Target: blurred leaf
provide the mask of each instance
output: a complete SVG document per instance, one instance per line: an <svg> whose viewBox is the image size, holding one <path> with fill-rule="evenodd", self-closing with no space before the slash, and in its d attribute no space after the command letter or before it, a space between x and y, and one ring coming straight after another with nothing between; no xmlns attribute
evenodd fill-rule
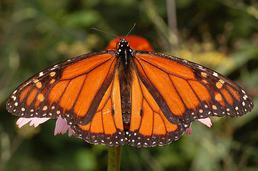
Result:
<svg viewBox="0 0 258 171"><path fill-rule="evenodd" d="M65 17L64 20L66 24L66 26L71 27L87 27L91 26L96 25L100 18L99 14L95 11L91 10L86 10L88 11L82 11L76 12Z"/></svg>
<svg viewBox="0 0 258 171"><path fill-rule="evenodd" d="M91 151L87 150L81 150L77 152L77 157L76 155L77 161L76 159L77 163L77 164L80 170L86 170L88 171L97 169L96 168L96 160L94 155Z"/></svg>

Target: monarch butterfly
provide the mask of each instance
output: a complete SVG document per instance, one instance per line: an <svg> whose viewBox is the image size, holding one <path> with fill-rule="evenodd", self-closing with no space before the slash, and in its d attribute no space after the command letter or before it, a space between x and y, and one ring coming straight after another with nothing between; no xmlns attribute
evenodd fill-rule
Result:
<svg viewBox="0 0 258 171"><path fill-rule="evenodd" d="M50 67L33 76L19 86L10 96L7 102L7 110L17 116L25 118L64 118L70 126L74 134L91 144L105 144L109 146L129 145L139 147L146 147L161 146L178 140L194 120L207 118L211 116L229 116L233 117L240 116L252 110L253 103L251 98L240 86L214 71L198 64L172 56L153 52L153 48L145 39L133 36L119 37L110 43L105 51L81 55Z"/></svg>

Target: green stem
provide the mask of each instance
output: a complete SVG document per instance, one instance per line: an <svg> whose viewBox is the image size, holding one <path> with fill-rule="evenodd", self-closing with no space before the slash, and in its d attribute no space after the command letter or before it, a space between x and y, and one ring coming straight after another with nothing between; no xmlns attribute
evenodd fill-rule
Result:
<svg viewBox="0 0 258 171"><path fill-rule="evenodd" d="M118 171L120 170L120 166L121 152L122 147L118 146L119 147L109 147L108 150L108 169L106 170L111 171Z"/></svg>

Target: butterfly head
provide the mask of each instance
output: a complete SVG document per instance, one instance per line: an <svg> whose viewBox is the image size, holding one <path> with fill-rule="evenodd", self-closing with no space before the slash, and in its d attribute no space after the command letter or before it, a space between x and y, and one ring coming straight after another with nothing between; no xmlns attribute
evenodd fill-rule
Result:
<svg viewBox="0 0 258 171"><path fill-rule="evenodd" d="M124 64L125 65L127 65L128 64L130 59L133 55L132 56L133 51L130 46L128 42L128 41L123 38L121 39L120 40L117 45L117 56L120 57Z"/></svg>

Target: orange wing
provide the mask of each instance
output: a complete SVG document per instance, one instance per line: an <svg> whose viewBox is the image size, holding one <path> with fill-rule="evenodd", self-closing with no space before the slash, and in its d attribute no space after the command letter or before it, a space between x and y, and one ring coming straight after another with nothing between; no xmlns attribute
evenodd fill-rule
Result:
<svg viewBox="0 0 258 171"><path fill-rule="evenodd" d="M126 131L126 137L128 140L128 144L132 146L141 147L161 146L170 143L179 139L185 130L181 122L176 123L172 123L168 120L159 106L152 96L147 88L137 75L134 69L132 73L133 75L132 90L131 105L132 103L131 119L129 131Z"/></svg>
<svg viewBox="0 0 258 171"><path fill-rule="evenodd" d="M125 138L124 129L122 118L121 106L120 87L118 75L118 71L116 71L115 77L105 93L91 121L85 125L81 125L75 124L71 126L77 135L89 143L96 144L105 144L111 146L115 146L122 145L126 142Z"/></svg>
<svg viewBox="0 0 258 171"><path fill-rule="evenodd" d="M117 66L117 59L113 51L108 51L100 53L94 53L80 56L54 66L47 69L34 76L18 87L10 97L7 103L7 110L15 115L23 117L44 117L57 118L59 114L64 118L66 118L69 124L76 123L88 123L92 118L96 111L103 96L113 80L115 71Z"/></svg>
<svg viewBox="0 0 258 171"><path fill-rule="evenodd" d="M138 74L141 80L149 91L168 120L173 123L177 123L184 122L184 127L188 127L191 122L195 119L204 118L211 116L239 116L244 114L251 110L253 106L252 99L248 96L244 90L234 83L214 71L194 63L174 57L162 55L150 52L144 52L136 51L134 59L134 63Z"/></svg>

